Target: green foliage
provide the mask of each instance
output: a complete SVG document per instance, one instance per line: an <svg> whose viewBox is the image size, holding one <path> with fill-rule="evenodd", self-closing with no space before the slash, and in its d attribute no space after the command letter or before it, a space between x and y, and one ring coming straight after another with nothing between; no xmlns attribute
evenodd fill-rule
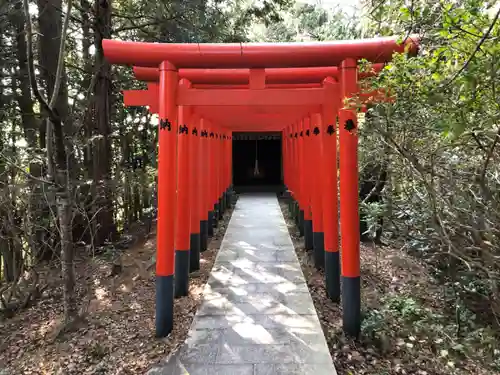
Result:
<svg viewBox="0 0 500 375"><path fill-rule="evenodd" d="M464 318L462 327L463 331L462 335L457 335L457 323L447 315L438 314L429 308L425 308L420 302L410 296L400 295L391 295L381 300L379 309L366 310L362 325L363 340L372 343L382 351L393 350L404 350L408 351L431 350L437 356L442 358L443 364L450 363L458 363L468 358L475 358L490 366L491 370L499 370L500 348L494 332L490 329L478 326L474 322L474 315L467 309L463 309Z"/></svg>
<svg viewBox="0 0 500 375"><path fill-rule="evenodd" d="M360 213L364 214L368 225L367 234L374 238L377 231L380 227L380 218L387 216L387 206L385 203L375 202L366 203L364 202L360 202Z"/></svg>
<svg viewBox="0 0 500 375"><path fill-rule="evenodd" d="M119 0L115 6L121 16L123 26L115 27L115 30L126 32L128 38L166 42L242 42L247 40L247 32L252 23L259 22L270 25L281 21L281 15L293 2L289 0L267 0L263 1L227 0L208 1L204 0L188 1L177 0L168 2L156 2L148 0Z"/></svg>
<svg viewBox="0 0 500 375"><path fill-rule="evenodd" d="M252 39L257 41L280 42L303 41L321 41L341 39L353 39L360 36L360 32L358 25L358 19L354 16L348 15L341 10L330 10L308 4L297 4L286 12L283 12L281 20L271 24L266 24L259 29L259 27L254 28Z"/></svg>
<svg viewBox="0 0 500 375"><path fill-rule="evenodd" d="M385 192L387 230L401 242L403 247L427 261L440 279L454 286L453 306L458 301L480 315L484 324L493 326L500 315L498 284L499 280L500 232L500 178L500 103L498 93L500 82L500 25L498 21L498 7L477 0L445 1L436 2L423 0L412 4L392 0L382 2L373 7L368 25L368 34L400 34L403 40L409 33L420 33L421 43L419 54L411 58L398 53L379 75L363 82L363 89L386 89L395 99L394 103L377 103L370 108L367 123L360 131L360 159L362 164L369 160L389 161L390 180Z"/></svg>

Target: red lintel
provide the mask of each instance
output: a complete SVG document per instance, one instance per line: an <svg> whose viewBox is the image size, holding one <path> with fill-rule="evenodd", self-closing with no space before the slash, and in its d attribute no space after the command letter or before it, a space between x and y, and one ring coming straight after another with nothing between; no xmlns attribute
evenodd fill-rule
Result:
<svg viewBox="0 0 500 375"><path fill-rule="evenodd" d="M226 44L200 43L171 44L165 43L145 43L105 39L102 43L105 56L110 63L115 64L157 67L164 61L168 61L178 68L272 68L324 66L338 66L345 58L360 59L365 59L372 62L385 62L390 61L394 52L404 52L406 46L398 41L396 37L350 40L327 42L293 43L230 43ZM418 40L416 37L410 37L405 42L411 52L417 51Z"/></svg>
<svg viewBox="0 0 500 375"><path fill-rule="evenodd" d="M224 106L236 106L247 105L254 106L265 105L272 106L276 105L289 106L298 106L319 105L324 102L324 90L320 88L290 89L265 89L259 90L237 89L232 90L220 89L190 89L179 87L177 95L177 105L186 105L197 106L201 105Z"/></svg>
<svg viewBox="0 0 500 375"><path fill-rule="evenodd" d="M333 66L328 67L281 68L271 68L265 69L266 79L266 84L285 84L292 83L296 84L305 83L319 83L327 77L337 78L339 73L338 67ZM249 84L250 69L179 69L179 79L186 78L194 84ZM133 69L136 79L149 82L157 82L159 79L159 69L154 67L148 67L134 66ZM381 63L377 64L372 64L371 71L359 73L359 78L365 78L373 75L379 72L383 68L384 64Z"/></svg>

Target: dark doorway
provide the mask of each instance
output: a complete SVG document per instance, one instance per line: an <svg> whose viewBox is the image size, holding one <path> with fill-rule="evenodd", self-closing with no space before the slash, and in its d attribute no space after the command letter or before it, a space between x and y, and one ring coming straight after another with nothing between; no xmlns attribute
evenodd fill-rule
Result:
<svg viewBox="0 0 500 375"><path fill-rule="evenodd" d="M237 192L253 191L280 191L283 189L282 168L281 134L273 132L253 133L239 133L235 132L233 135L233 183L234 187Z"/></svg>

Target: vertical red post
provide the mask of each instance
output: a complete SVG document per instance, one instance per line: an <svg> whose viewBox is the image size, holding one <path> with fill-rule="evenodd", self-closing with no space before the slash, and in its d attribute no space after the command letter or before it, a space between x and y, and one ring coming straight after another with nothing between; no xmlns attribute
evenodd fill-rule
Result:
<svg viewBox="0 0 500 375"><path fill-rule="evenodd" d="M222 133L220 128L218 128L215 136L216 148L217 161L216 168L217 168L216 175L216 182L217 180L216 189L216 199L217 215L216 226L218 223L218 221L222 219L224 210L222 202L223 182L223 162Z"/></svg>
<svg viewBox="0 0 500 375"><path fill-rule="evenodd" d="M220 189L219 196L219 204L221 208L221 220L223 217L224 213L226 209L225 199L226 193L226 188L225 184L226 180L226 146L224 129L222 127L219 134L219 145L221 158L220 171L220 184L219 191Z"/></svg>
<svg viewBox="0 0 500 375"><path fill-rule="evenodd" d="M190 213L191 209L190 204L190 151L189 147L190 143L189 122L190 108L185 106L178 106L178 137L177 146L178 150L177 155L177 189L176 224L175 249L175 297L187 296L189 290L190 247ZM179 82L179 87L190 87L189 82L183 79Z"/></svg>
<svg viewBox="0 0 500 375"><path fill-rule="evenodd" d="M299 209L298 205L299 197L298 184L297 186L298 176L298 167L296 159L297 153L297 140L295 136L296 132L296 123L292 123L290 126L290 132L289 136L290 142L290 168L289 166L290 174L290 178L292 201L292 210L294 221L298 226Z"/></svg>
<svg viewBox="0 0 500 375"><path fill-rule="evenodd" d="M359 229L358 187L357 132L357 120L356 111L352 109L342 109L340 113L339 130L340 152L340 200L341 246L342 252L341 257L343 308L343 328L345 333L356 338L359 334L361 325L360 276ZM344 100L353 96L357 91L357 62L353 59L345 59L341 65L341 80L342 96Z"/></svg>
<svg viewBox="0 0 500 375"><path fill-rule="evenodd" d="M328 77L323 82L325 93L326 102L323 106L323 125L322 129L323 143L323 161L322 170L324 175L323 182L323 200L322 205L323 209L325 252L325 284L328 297L335 302L340 302L340 261L338 245L339 238L338 233L338 200L337 175L338 171L337 158L337 116L340 99L339 86L332 77Z"/></svg>
<svg viewBox="0 0 500 375"><path fill-rule="evenodd" d="M158 199L157 232L156 281L156 337L166 337L173 330L173 311L174 293L173 282L175 253L174 248L175 209L176 203L176 184L171 182L176 181L176 172L177 120L176 91L178 83L178 77L177 68L165 60L160 66L159 101L159 137L158 174Z"/></svg>
<svg viewBox="0 0 500 375"><path fill-rule="evenodd" d="M213 161L214 159L213 170L213 174L212 201L214 216L214 228L217 228L218 224L220 211L218 203L218 197L219 193L218 189L219 183L220 159L218 143L218 127L214 127L213 131L213 138L211 139L212 145Z"/></svg>
<svg viewBox="0 0 500 375"><path fill-rule="evenodd" d="M215 217L214 213L215 177L215 168L214 164L216 161L214 150L214 140L215 134L212 123L211 125L206 120L206 126L208 134L207 143L207 162L208 160L207 169L207 183L206 187L208 216L208 236L212 237L214 233L214 227Z"/></svg>
<svg viewBox="0 0 500 375"><path fill-rule="evenodd" d="M231 134L227 129L224 134L225 138L225 143L224 141L225 147L225 187L226 191L225 198L225 202L226 208L231 208L231 190L230 192L231 184L231 152L230 143L231 145L230 134Z"/></svg>
<svg viewBox="0 0 500 375"><path fill-rule="evenodd" d="M207 250L208 243L209 211L209 201L208 197L209 189L209 178L208 169L209 165L208 152L208 129L206 120L202 118L200 120L200 159L199 169L200 187L200 240L200 250L203 252Z"/></svg>
<svg viewBox="0 0 500 375"><path fill-rule="evenodd" d="M219 196L220 163L219 142L219 128L214 126L213 131L213 136L211 139L212 144L211 148L213 156L213 175L212 198L212 204L214 217L213 224L214 228L217 228L220 217Z"/></svg>
<svg viewBox="0 0 500 375"><path fill-rule="evenodd" d="M299 203L300 210L299 211L299 232L301 236L305 236L305 212L307 200L306 197L306 179L305 172L306 168L305 151L304 123L305 119L301 119L298 124L297 128L298 152L299 179L300 198Z"/></svg>
<svg viewBox="0 0 500 375"><path fill-rule="evenodd" d="M291 187L290 176L290 152L291 150L289 134L290 136L290 130L288 126L282 131L283 156L283 160L284 180L285 188L287 191L287 196L291 197L290 191Z"/></svg>
<svg viewBox="0 0 500 375"><path fill-rule="evenodd" d="M324 173L323 172L323 147L322 124L322 118L320 113L314 113L311 117L311 166L311 170L313 175L311 180L312 186L312 192L311 201L312 207L313 229L314 262L317 269L324 268L325 256L324 245L323 212L323 194L322 190Z"/></svg>
<svg viewBox="0 0 500 375"><path fill-rule="evenodd" d="M312 200L312 196L314 193L312 180L313 181L314 176L313 163L313 154L311 138L311 119L308 115L304 120L303 124L304 152L304 160L303 169L305 177L304 180L304 195L305 199L304 210L304 241L306 250L313 250L313 228L311 204Z"/></svg>
<svg viewBox="0 0 500 375"><path fill-rule="evenodd" d="M201 212L200 208L201 198L202 181L200 177L200 135L201 131L199 126L200 120L199 116L193 115L191 118L189 130L190 134L190 152L191 154L189 159L190 163L190 200L191 204L190 225L190 273L199 270L200 266L201 232Z"/></svg>
<svg viewBox="0 0 500 375"><path fill-rule="evenodd" d="M228 157L229 163L228 167L228 171L229 177L228 175L229 191L229 206L232 206L233 200L233 193L234 195L233 186L233 134L231 130L228 134L229 134Z"/></svg>
<svg viewBox="0 0 500 375"><path fill-rule="evenodd" d="M290 214L293 219L297 224L298 218L298 212L297 207L298 193L296 183L296 163L295 165L296 140L294 137L294 124L292 124L288 127L287 136L287 161L288 165L287 169L288 181L290 193L290 202L289 206Z"/></svg>
<svg viewBox="0 0 500 375"><path fill-rule="evenodd" d="M224 137L225 167L225 205L226 209L230 208L230 157L231 159L230 150L230 132L226 129L224 133Z"/></svg>
<svg viewBox="0 0 500 375"><path fill-rule="evenodd" d="M292 133L292 165L293 185L293 189L292 187L295 202L294 207L295 221L300 230L300 203L301 199L300 194L300 168L298 140L298 126L295 122L291 127Z"/></svg>

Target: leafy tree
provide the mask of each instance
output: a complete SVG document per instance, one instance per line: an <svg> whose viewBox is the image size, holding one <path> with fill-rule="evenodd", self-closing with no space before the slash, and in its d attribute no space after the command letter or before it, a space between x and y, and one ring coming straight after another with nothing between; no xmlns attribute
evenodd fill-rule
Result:
<svg viewBox="0 0 500 375"><path fill-rule="evenodd" d="M247 31L255 21L269 24L280 21L281 14L292 2L287 0L248 1L244 0L210 1L205 0L160 2L148 0L18 0L12 1L0 0L0 122L2 127L0 145L0 283L7 282L0 290L0 310L11 317L18 309L35 302L44 286L37 274L47 261L52 266L60 266L64 285L65 316L68 322L76 317L79 300L74 292L75 280L73 258L76 252L91 255L113 249L113 244L136 222L152 221L154 213L154 194L157 130L151 115L144 110L123 107L120 90L141 85L133 81L130 68L110 66L103 57L102 38L173 42L223 42L247 40ZM31 288L21 290L23 271L30 273Z"/></svg>
<svg viewBox="0 0 500 375"><path fill-rule="evenodd" d="M260 41L279 42L302 41L320 41L342 39L353 39L359 37L360 33L358 26L358 21L355 15L349 15L340 9L326 9L316 6L308 4L297 4L282 15L281 21L266 25L262 24L253 31L253 39Z"/></svg>
<svg viewBox="0 0 500 375"><path fill-rule="evenodd" d="M405 2L391 0L368 4L370 17L367 23L367 33L382 35L398 33L403 39L417 32L422 40L419 56L409 59L399 54L379 75L370 81L370 88L385 88L397 99L393 104L381 103L371 109L372 116L362 131L361 150L362 160L390 159L391 187L386 190L388 201L386 213L392 223L388 228L395 237L405 242L405 247L430 262L452 291L450 304L458 309L466 305L487 321L494 322L500 313L498 281L500 226L499 165L500 151L498 144L500 140L498 87L500 50L498 42L500 27L498 21L500 10L491 3L473 0L435 2L431 1Z"/></svg>

